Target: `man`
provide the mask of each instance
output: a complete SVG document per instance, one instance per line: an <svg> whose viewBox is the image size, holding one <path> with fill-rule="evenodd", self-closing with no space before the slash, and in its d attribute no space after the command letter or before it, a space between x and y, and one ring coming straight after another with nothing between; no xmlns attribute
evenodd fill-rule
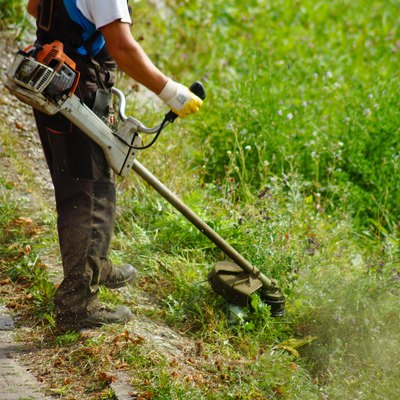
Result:
<svg viewBox="0 0 400 400"><path fill-rule="evenodd" d="M57 223L64 275L64 279L55 294L56 320L57 326L62 329L76 329L111 323L122 323L128 321L132 315L128 307L120 306L113 310L103 306L97 298L100 283L110 288L121 287L135 280L136 270L132 265L113 266L108 255L115 217L115 187L113 177L102 150L62 115L49 116L34 110L37 127L54 186L58 219ZM29 0L28 11L37 21L37 45L43 45L58 40L63 43L65 53L76 62L80 75L77 95L96 112L102 114L107 107L110 90L114 82L115 63L128 75L156 94L181 118L198 111L202 101L187 88L171 80L156 67L133 37L130 30L131 19L126 0Z"/></svg>

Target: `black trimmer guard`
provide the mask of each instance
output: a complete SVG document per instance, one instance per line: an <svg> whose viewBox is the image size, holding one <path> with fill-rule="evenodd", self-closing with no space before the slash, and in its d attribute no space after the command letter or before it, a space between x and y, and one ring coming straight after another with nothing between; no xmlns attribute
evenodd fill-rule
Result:
<svg viewBox="0 0 400 400"><path fill-rule="evenodd" d="M209 282L214 291L226 299L232 304L244 307L248 305L250 295L262 287L262 282L256 277L251 275L245 271L236 264L228 261L224 261L216 264L209 274L208 277Z"/></svg>
<svg viewBox="0 0 400 400"><path fill-rule="evenodd" d="M250 295L261 289L259 295L264 302L271 307L271 315L275 317L284 315L285 298L279 289L269 289L263 288L263 284L258 277L245 271L235 263L224 261L216 264L208 276L209 282L214 291L226 299L229 303L243 307L249 306Z"/></svg>

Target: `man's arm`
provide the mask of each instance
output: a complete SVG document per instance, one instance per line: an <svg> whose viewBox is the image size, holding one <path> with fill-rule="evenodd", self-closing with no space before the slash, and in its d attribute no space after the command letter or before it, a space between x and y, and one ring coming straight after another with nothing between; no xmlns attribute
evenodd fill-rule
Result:
<svg viewBox="0 0 400 400"><path fill-rule="evenodd" d="M166 85L168 79L152 62L141 47L132 36L129 24L115 21L99 29L101 30L106 43L107 48L119 67L128 75L138 82L146 87L158 95Z"/></svg>
<svg viewBox="0 0 400 400"><path fill-rule="evenodd" d="M27 10L29 14L36 18L37 18L37 10L38 0L29 0L27 7Z"/></svg>
<svg viewBox="0 0 400 400"><path fill-rule="evenodd" d="M202 104L202 100L194 94L185 86L175 82L163 74L152 62L141 47L132 36L129 24L117 20L100 28L106 43L108 50L120 68L127 74L138 82L158 95L171 109L176 114L182 118L199 110Z"/></svg>

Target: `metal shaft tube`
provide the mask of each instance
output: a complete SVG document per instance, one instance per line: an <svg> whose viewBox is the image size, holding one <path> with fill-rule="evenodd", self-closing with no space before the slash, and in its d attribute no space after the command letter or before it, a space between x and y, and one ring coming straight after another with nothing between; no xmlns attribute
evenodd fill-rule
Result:
<svg viewBox="0 0 400 400"><path fill-rule="evenodd" d="M184 216L225 253L229 257L245 271L258 277L265 288L270 288L274 286L271 280L264 275L259 269L253 266L239 253L231 246L217 233L186 205L173 193L153 175L140 163L135 159L131 168Z"/></svg>

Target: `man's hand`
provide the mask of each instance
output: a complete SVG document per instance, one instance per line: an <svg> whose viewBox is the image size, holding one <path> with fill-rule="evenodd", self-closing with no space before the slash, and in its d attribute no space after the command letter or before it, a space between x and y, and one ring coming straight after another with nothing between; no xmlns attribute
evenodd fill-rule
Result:
<svg viewBox="0 0 400 400"><path fill-rule="evenodd" d="M162 100L170 107L172 111L180 117L183 118L190 114L197 112L200 108L202 104L202 100L188 89L187 87L181 84L175 82L170 79L168 79L167 83L159 95L160 99Z"/></svg>

